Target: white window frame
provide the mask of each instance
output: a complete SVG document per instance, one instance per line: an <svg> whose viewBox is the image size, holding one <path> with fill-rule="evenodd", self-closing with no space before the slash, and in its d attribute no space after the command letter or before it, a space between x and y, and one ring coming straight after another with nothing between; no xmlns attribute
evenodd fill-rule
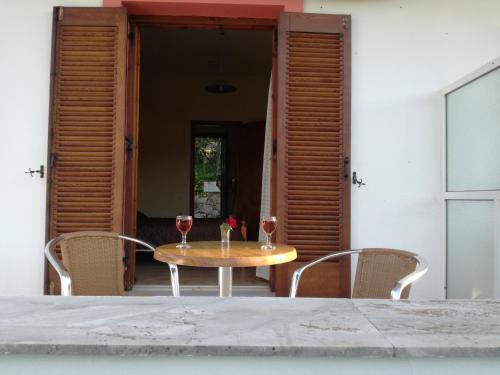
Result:
<svg viewBox="0 0 500 375"><path fill-rule="evenodd" d="M448 200L480 200L493 201L495 213L494 246L494 262L495 266L494 275L494 294L496 298L500 298L500 194L500 190L464 191L455 191L451 192L447 191L447 128L446 105L446 96L452 92L489 73L500 68L500 57L499 57L467 75L461 79L444 88L441 92L441 128L441 178L441 244L442 254L441 258L443 281L445 298L447 298L447 212L446 208Z"/></svg>

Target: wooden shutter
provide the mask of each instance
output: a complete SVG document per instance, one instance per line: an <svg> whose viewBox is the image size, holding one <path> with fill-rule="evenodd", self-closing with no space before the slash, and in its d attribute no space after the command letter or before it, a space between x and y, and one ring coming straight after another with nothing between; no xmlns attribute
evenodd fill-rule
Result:
<svg viewBox="0 0 500 375"><path fill-rule="evenodd" d="M298 251L297 262L280 266L276 270L276 295L287 295L292 274L296 268L318 257L332 252L350 248L350 188L349 177L350 127L350 16L283 13L279 19L278 54L277 188L276 192L278 224L277 240L295 246ZM305 272L301 284L300 295L317 296L349 296L350 284L350 259L339 262L328 262Z"/></svg>
<svg viewBox="0 0 500 375"><path fill-rule="evenodd" d="M96 230L121 232L123 227L124 145L127 26L127 16L124 8L59 8L54 9L53 50L49 150L48 237L52 238L64 233L86 230ZM51 282L57 281L57 277L53 271L48 274Z"/></svg>

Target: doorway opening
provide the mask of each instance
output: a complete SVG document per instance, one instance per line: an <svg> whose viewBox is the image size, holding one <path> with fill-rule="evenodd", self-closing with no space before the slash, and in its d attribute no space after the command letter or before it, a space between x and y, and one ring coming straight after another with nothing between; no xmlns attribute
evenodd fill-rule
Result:
<svg viewBox="0 0 500 375"><path fill-rule="evenodd" d="M137 197L137 237L156 245L180 241L180 235L175 226L175 217L180 214L191 214L194 218L193 226L187 240L220 240L219 226L230 214L238 219L239 229L231 234L234 239L258 240L264 138L272 64L273 30L243 30L219 28L169 28L158 25L145 25L140 27L139 139L138 148ZM170 282L165 265L154 260L151 253L142 251L139 247L136 254L135 275L137 286L168 286ZM180 267L181 292L199 293L203 286L211 286L215 290L217 283L217 268ZM267 287L267 281L256 277L256 268L236 269L233 277L236 295L239 287ZM246 233L241 231L242 223L246 223Z"/></svg>

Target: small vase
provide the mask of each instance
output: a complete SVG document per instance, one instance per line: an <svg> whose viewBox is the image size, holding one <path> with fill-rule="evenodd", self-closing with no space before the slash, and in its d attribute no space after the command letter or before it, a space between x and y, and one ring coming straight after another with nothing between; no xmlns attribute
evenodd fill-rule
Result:
<svg viewBox="0 0 500 375"><path fill-rule="evenodd" d="M231 228L226 229L226 228L221 227L220 229L221 233L221 246L224 247L228 248L230 244L230 236Z"/></svg>

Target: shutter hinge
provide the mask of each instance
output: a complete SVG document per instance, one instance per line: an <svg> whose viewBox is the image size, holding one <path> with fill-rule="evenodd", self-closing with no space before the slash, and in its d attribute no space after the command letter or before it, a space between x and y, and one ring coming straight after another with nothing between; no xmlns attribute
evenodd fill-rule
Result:
<svg viewBox="0 0 500 375"><path fill-rule="evenodd" d="M349 177L349 164L350 162L349 157L345 157L343 163L343 174L344 180L347 180Z"/></svg>
<svg viewBox="0 0 500 375"><path fill-rule="evenodd" d="M49 161L49 164L51 168L55 167L56 161L57 156L56 155L55 153L51 153Z"/></svg>
<svg viewBox="0 0 500 375"><path fill-rule="evenodd" d="M63 19L64 12L63 7L58 7L58 11L57 16L58 21L62 21Z"/></svg>
<svg viewBox="0 0 500 375"><path fill-rule="evenodd" d="M130 263L130 242L129 244L128 242L124 244L124 252L123 263L125 270L128 271ZM124 288L127 292L128 291L132 289L132 285L128 277L126 276L125 277L124 282ZM126 275L129 274L126 271Z"/></svg>
<svg viewBox="0 0 500 375"><path fill-rule="evenodd" d="M350 28L349 17L350 16L342 16L342 26L344 29L348 29Z"/></svg>
<svg viewBox="0 0 500 375"><path fill-rule="evenodd" d="M130 137L126 136L125 137L125 149L127 161L132 159L133 145L133 141Z"/></svg>
<svg viewBox="0 0 500 375"><path fill-rule="evenodd" d="M125 267L127 267L129 266L130 252L130 245L129 243L125 243L124 246L124 250L123 263Z"/></svg>

